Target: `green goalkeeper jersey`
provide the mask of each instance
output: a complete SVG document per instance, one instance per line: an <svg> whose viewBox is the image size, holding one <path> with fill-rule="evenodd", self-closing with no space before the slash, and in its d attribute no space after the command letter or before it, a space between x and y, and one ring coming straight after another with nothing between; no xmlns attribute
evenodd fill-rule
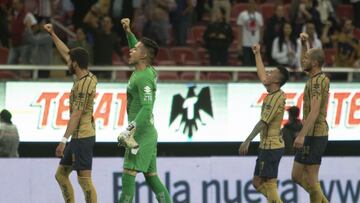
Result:
<svg viewBox="0 0 360 203"><path fill-rule="evenodd" d="M127 104L128 122L136 121L137 132L138 131L146 130L142 127L148 128L147 127L153 126L153 108L155 100L156 94L156 86L157 74L154 68L149 65L143 70L135 70L130 77L129 82L127 88ZM129 47L131 48L135 47L136 43L138 42L136 38L133 34L128 34L127 37L128 37Z"/></svg>

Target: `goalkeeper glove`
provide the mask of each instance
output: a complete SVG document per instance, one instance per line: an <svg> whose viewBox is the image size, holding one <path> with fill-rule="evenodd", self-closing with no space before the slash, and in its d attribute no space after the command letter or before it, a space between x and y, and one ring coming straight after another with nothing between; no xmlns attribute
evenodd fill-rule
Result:
<svg viewBox="0 0 360 203"><path fill-rule="evenodd" d="M134 140L134 136L136 128L136 124L133 120L128 126L125 131L121 132L118 137L117 140L118 140L118 144L119 146L123 146L126 148L138 148L139 146L135 139Z"/></svg>

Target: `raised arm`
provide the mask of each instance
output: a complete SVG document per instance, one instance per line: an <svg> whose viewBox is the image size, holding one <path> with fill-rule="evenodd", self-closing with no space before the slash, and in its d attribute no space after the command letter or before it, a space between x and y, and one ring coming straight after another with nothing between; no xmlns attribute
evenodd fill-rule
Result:
<svg viewBox="0 0 360 203"><path fill-rule="evenodd" d="M130 26L130 19L128 18L123 18L121 21L121 23L126 34L129 46L129 48L134 48L136 44L138 41L136 37L132 32Z"/></svg>
<svg viewBox="0 0 360 203"><path fill-rule="evenodd" d="M308 39L309 37L307 33L302 33L300 34L301 50L300 61L302 70L304 70L304 63L307 55L306 54L308 50Z"/></svg>
<svg viewBox="0 0 360 203"><path fill-rule="evenodd" d="M52 24L46 24L45 26L44 24L44 29L50 34L52 39L55 44L57 49L66 62L67 64L70 60L69 51L70 51L68 47L61 41L55 33L53 29L53 28Z"/></svg>
<svg viewBox="0 0 360 203"><path fill-rule="evenodd" d="M262 83L264 84L266 79L266 74L265 69L261 56L260 49L260 45L258 44L254 44L252 48L255 56L257 72L259 78Z"/></svg>

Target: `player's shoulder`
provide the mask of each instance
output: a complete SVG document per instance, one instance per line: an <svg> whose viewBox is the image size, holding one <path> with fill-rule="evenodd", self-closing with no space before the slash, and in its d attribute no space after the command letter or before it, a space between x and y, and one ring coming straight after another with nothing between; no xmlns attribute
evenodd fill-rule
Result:
<svg viewBox="0 0 360 203"><path fill-rule="evenodd" d="M138 73L136 79L141 82L146 81L152 81L156 80L157 74L156 70L151 66L150 66L143 71L139 72L139 75Z"/></svg>
<svg viewBox="0 0 360 203"><path fill-rule="evenodd" d="M93 73L89 72L88 74L78 80L78 85L77 85L80 91L87 91L92 92L96 87L97 83L97 79L95 75Z"/></svg>
<svg viewBox="0 0 360 203"><path fill-rule="evenodd" d="M312 78L312 83L319 84L329 84L330 82L330 80L325 73L322 72L318 74Z"/></svg>
<svg viewBox="0 0 360 203"><path fill-rule="evenodd" d="M286 101L286 96L285 92L281 89L277 92L277 95L279 99L279 101L284 102Z"/></svg>

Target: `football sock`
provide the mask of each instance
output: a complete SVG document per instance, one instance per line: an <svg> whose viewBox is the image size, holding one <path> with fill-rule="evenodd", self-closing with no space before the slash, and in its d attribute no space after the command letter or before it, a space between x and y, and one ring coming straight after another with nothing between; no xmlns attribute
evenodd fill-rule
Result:
<svg viewBox="0 0 360 203"><path fill-rule="evenodd" d="M122 192L120 198L119 203L132 203L135 191L135 176L125 173L123 173L122 178Z"/></svg>
<svg viewBox="0 0 360 203"><path fill-rule="evenodd" d="M171 200L170 195L167 189L162 183L158 176L156 175L152 176L145 176L146 181L147 183L155 194L156 194L156 199L157 199L159 203L171 203Z"/></svg>
<svg viewBox="0 0 360 203"><path fill-rule="evenodd" d="M55 175L55 177L61 189L63 197L65 201L65 203L74 203L74 192L73 188L69 179L69 176L72 170L71 167L69 167L59 166Z"/></svg>
<svg viewBox="0 0 360 203"><path fill-rule="evenodd" d="M92 182L92 181L91 177L84 177L78 176L78 181L84 193L85 197L85 199L86 203L96 203L97 201L97 195L96 190Z"/></svg>

